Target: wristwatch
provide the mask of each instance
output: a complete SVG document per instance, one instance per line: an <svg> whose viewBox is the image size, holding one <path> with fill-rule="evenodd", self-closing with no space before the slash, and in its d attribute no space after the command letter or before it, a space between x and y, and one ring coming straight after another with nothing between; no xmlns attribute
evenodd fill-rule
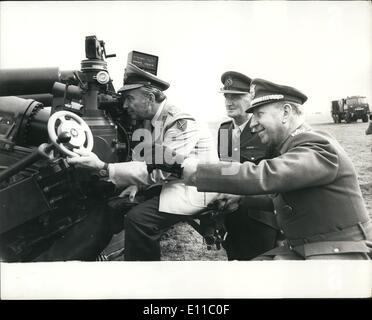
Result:
<svg viewBox="0 0 372 320"><path fill-rule="evenodd" d="M98 173L100 177L106 178L109 177L108 163L104 163L104 165L102 169L100 169Z"/></svg>

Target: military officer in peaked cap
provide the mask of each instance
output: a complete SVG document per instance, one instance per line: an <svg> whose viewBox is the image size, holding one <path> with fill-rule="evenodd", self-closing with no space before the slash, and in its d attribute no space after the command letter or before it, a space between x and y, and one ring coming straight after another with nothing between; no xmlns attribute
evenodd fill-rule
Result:
<svg viewBox="0 0 372 320"><path fill-rule="evenodd" d="M262 143L272 146L277 151L277 156L271 159L266 159L257 164L249 162L208 164L186 159L183 163L183 173L186 184L197 186L199 191L225 192L243 195L275 194L272 199L279 228L285 240L277 247L261 255L258 259L368 259L370 241L372 237L372 227L359 185L356 172L350 159L337 141L326 133L314 130L304 122L303 105L307 99L306 95L292 87L277 84L261 79L254 79L251 84L252 103L247 112L254 113L250 125L252 131L258 135Z"/></svg>
<svg viewBox="0 0 372 320"><path fill-rule="evenodd" d="M140 151L133 155L134 161L122 163L104 163L93 153L85 154L69 160L70 163L90 167L106 174L109 180L120 188L125 188L121 195L133 199L138 190L142 190L158 184L161 188L160 194L156 195L132 208L126 215L124 220L125 236L125 260L150 261L160 260L160 246L159 242L161 235L173 225L184 220L186 216L192 215L204 209L216 194L199 192L192 186L187 186L178 178L172 174L156 169L149 174L145 160L138 158ZM124 97L124 107L133 119L145 120L150 133L151 144L155 144L172 149L185 158L190 157L213 161L219 159L209 131L201 127L190 114L186 113L168 102L164 92L169 87L168 83L130 63L126 67L123 87L118 90ZM135 130L133 137L138 134ZM146 131L144 135L146 141Z"/></svg>
<svg viewBox="0 0 372 320"><path fill-rule="evenodd" d="M224 95L226 112L230 120L223 122L220 126L218 133L218 151L220 159L226 161L237 161L242 163L246 161L258 163L263 159L270 157L270 148L266 145L262 144L257 134L252 133L250 129L251 114L245 112L250 105L251 101L250 94L250 88L251 78L241 73L233 71L228 71L222 74L221 79L223 86L220 91ZM212 204L226 213L225 218L225 223L227 235L224 245L229 260L250 260L263 253L275 247L278 230L275 218L272 211L272 205L270 201L266 210L249 207L252 198L227 194L220 194Z"/></svg>

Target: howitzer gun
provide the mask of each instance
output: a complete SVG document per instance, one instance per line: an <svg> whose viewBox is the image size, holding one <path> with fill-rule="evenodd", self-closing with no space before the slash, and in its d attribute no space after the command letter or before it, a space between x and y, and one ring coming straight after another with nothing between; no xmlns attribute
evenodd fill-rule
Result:
<svg viewBox="0 0 372 320"><path fill-rule="evenodd" d="M106 163L130 160L130 143L135 124L122 107L121 96L116 93L108 71L105 59L115 55L106 55L105 42L97 40L96 36L88 36L85 40L86 59L81 61L81 70L61 71L57 68L19 69L0 69L0 261L19 261L93 260L111 237L110 231L103 228L96 232L90 228L96 226L102 227L107 200L116 192L114 186L88 170L69 166L66 160L66 156L74 156L74 148L81 148L95 152Z"/></svg>

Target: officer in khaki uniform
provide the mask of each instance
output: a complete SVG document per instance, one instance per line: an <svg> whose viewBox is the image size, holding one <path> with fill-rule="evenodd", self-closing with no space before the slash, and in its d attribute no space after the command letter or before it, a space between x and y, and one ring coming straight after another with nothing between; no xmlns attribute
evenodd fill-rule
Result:
<svg viewBox="0 0 372 320"><path fill-rule="evenodd" d="M277 156L271 159L263 160L257 165L250 162L208 164L186 159L182 164L185 183L197 186L199 191L227 192L237 194L254 195L274 194L273 199L277 221L282 234L285 239L281 245L261 255L258 259L368 259L369 247L372 236L372 227L359 185L356 172L350 159L337 141L326 133L316 131L303 122L302 105L308 98L296 88L276 84L262 79L254 79L251 84L252 103L247 112L254 112L250 128L259 135L262 142L275 148Z"/></svg>
<svg viewBox="0 0 372 320"><path fill-rule="evenodd" d="M190 157L210 161L218 160L217 152L209 131L198 124L192 116L168 102L163 92L169 87L168 83L130 63L126 68L124 79L124 85L119 91L124 97L124 106L133 119L145 120L145 128L136 130L131 138L140 141L141 135L145 139L142 150L138 144L133 152L133 161L121 163L115 163L105 164L92 153L84 154L79 157L70 159L69 162L93 168L107 173L108 177L118 188L127 188L122 192L122 196L127 195L132 199L138 190L159 186L161 190L159 194L135 206L126 214L124 222L125 236L125 260L153 261L160 260L160 246L159 242L161 235L173 225L184 220L186 216L195 214L205 209L215 194L211 193L198 192L196 187L186 185L174 175L157 169L149 173L147 168L145 155L141 159L141 150L146 154L145 146L156 144L175 151L184 158ZM161 153L159 161L163 161L165 155Z"/></svg>
<svg viewBox="0 0 372 320"><path fill-rule="evenodd" d="M250 105L250 94L249 94L251 79L245 75L241 73L233 71L227 71L220 77L224 87L219 91L224 94L226 112L230 120L223 122L220 126L218 133L218 150L219 158L224 161L233 161L242 162L249 161L257 164L263 159L270 157L270 150L267 145L262 144L257 134L252 133L250 129L251 115L245 112ZM240 201L238 208L226 213L225 218L225 223L227 234L224 244L225 249L229 260L250 260L262 253L275 247L278 230L275 217L271 209L267 211L248 207L249 199L246 197ZM217 200L212 203L216 205L220 201L222 206L231 195L225 194L218 196ZM224 207L225 211L229 209Z"/></svg>

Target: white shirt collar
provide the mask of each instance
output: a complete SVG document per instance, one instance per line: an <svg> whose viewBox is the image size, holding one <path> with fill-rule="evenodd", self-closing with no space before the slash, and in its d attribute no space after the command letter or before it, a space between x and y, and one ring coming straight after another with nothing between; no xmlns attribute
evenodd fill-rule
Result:
<svg viewBox="0 0 372 320"><path fill-rule="evenodd" d="M162 103L160 105L156 113L151 121L152 126L155 127L156 122L158 121L162 112L164 108L165 102L166 104L166 99L164 99Z"/></svg>
<svg viewBox="0 0 372 320"><path fill-rule="evenodd" d="M233 121L234 129L240 128L238 129L240 129L240 133L241 131L242 133L250 119L250 116L244 123L238 126L236 124L234 118Z"/></svg>

